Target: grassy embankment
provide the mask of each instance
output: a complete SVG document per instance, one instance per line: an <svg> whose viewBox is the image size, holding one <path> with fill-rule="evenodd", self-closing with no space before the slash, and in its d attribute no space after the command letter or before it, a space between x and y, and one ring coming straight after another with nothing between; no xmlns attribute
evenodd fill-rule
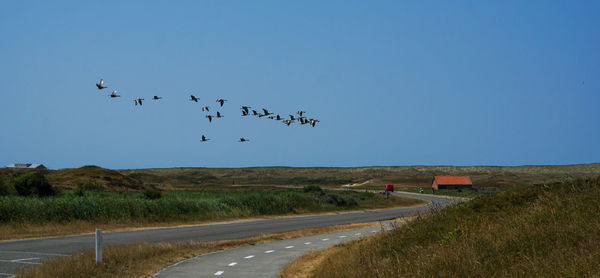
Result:
<svg viewBox="0 0 600 278"><path fill-rule="evenodd" d="M142 193L90 192L85 191L78 194L74 191L66 191L57 196L44 198L13 196L0 196L0 240L41 236L46 236L90 232L95 228L110 229L128 227L161 226L189 223L196 223L264 216L282 215L390 207L417 205L421 201L405 198L394 198L386 199L382 196L373 194L349 191L337 191L321 190L317 187L312 190L245 187L237 187L224 190L191 190L165 191L159 199L149 199Z"/></svg>
<svg viewBox="0 0 600 278"><path fill-rule="evenodd" d="M339 248L331 250L326 258L315 259L319 254L310 254L306 260L318 264L309 277L519 277L595 277L600 275L600 178L598 178L534 186L501 193L493 196L480 197L468 202L441 210L437 213L416 220L396 230L343 245Z"/></svg>

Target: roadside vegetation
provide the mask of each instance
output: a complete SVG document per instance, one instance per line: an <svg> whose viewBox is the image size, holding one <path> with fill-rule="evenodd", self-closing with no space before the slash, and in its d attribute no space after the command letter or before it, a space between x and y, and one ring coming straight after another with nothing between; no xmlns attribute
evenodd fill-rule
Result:
<svg viewBox="0 0 600 278"><path fill-rule="evenodd" d="M392 231L346 244L330 252L331 256L319 260L309 277L557 277L596 277L600 275L600 196L600 178L530 186L490 196L478 197L468 202L446 208L425 217L420 217L408 224Z"/></svg>
<svg viewBox="0 0 600 278"><path fill-rule="evenodd" d="M211 188L188 190L163 190L149 189L139 192L107 192L103 184L93 180L81 182L73 189L65 189L57 190L46 181L43 175L37 172L30 172L14 178L9 182L3 181L2 185L4 196L0 196L0 240L38 236L47 236L80 233L93 231L93 227L113 228L136 227L176 224L184 224L258 217L364 209L382 208L397 206L409 206L422 203L421 201L407 198L393 198L387 199L383 196L361 192L324 190L317 186L308 186L301 188L245 187Z"/></svg>

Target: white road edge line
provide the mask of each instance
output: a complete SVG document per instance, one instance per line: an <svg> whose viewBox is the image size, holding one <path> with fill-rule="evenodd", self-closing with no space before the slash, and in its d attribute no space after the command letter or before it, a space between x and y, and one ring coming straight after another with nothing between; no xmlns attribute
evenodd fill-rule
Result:
<svg viewBox="0 0 600 278"><path fill-rule="evenodd" d="M237 262L233 262L229 264L227 265L229 266L233 266L237 265Z"/></svg>
<svg viewBox="0 0 600 278"><path fill-rule="evenodd" d="M5 273L0 273L0 275L8 276L10 278L15 277L15 274Z"/></svg>
<svg viewBox="0 0 600 278"><path fill-rule="evenodd" d="M254 255L251 255L244 257L244 259L249 259L255 257Z"/></svg>
<svg viewBox="0 0 600 278"><path fill-rule="evenodd" d="M264 252L266 253L269 254L267 253L272 253L276 251L274 250L268 250Z"/></svg>
<svg viewBox="0 0 600 278"><path fill-rule="evenodd" d="M29 260L35 260L40 258L25 258L23 259L19 259L11 260L11 262L17 262Z"/></svg>
<svg viewBox="0 0 600 278"><path fill-rule="evenodd" d="M225 272L223 271L218 271L214 273L215 276L219 276L223 274Z"/></svg>
<svg viewBox="0 0 600 278"><path fill-rule="evenodd" d="M65 254L52 253L48 253L34 252L16 251L0 251L0 253L15 253L30 254L39 255L56 256L70 256Z"/></svg>
<svg viewBox="0 0 600 278"><path fill-rule="evenodd" d="M284 248L288 249L293 248L296 246L287 246Z"/></svg>
<svg viewBox="0 0 600 278"><path fill-rule="evenodd" d="M0 262L15 263L22 264L26 264L39 265L42 263L28 262L21 261L5 260L1 260L0 258Z"/></svg>

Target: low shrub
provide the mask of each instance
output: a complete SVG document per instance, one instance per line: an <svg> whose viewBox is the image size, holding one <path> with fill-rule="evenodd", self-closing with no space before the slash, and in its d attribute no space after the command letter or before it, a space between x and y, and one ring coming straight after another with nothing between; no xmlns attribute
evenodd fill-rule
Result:
<svg viewBox="0 0 600 278"><path fill-rule="evenodd" d="M36 195L40 197L50 196L55 194L55 190L52 186L41 173L36 171L37 172L30 172L22 175L14 179L12 183L18 195L23 196L29 196Z"/></svg>
<svg viewBox="0 0 600 278"><path fill-rule="evenodd" d="M10 189L9 184L5 178L1 176L0 177L0 196L5 196L10 194Z"/></svg>
<svg viewBox="0 0 600 278"><path fill-rule="evenodd" d="M303 192L307 193L308 192L322 192L323 190L317 185L308 185L303 187Z"/></svg>
<svg viewBox="0 0 600 278"><path fill-rule="evenodd" d="M162 193L161 192L157 190L148 189L143 192L143 194L144 198L152 200L159 199L162 197Z"/></svg>

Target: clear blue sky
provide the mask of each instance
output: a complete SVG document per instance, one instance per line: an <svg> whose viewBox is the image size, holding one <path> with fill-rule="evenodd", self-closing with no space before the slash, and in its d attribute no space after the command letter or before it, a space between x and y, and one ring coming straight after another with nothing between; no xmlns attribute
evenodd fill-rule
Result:
<svg viewBox="0 0 600 278"><path fill-rule="evenodd" d="M588 163L600 161L600 4L596 1L466 1L454 6L444 1L230 1L4 1L0 10L0 165L16 162L41 162L53 169L95 164L106 168L292 166L449 165L503 165ZM315 128L295 125L287 127L277 121L239 116L241 104L286 115L301 109L321 121ZM226 116L209 124L200 108L203 104L216 108L216 98L229 99L220 111ZM101 77L109 88L99 92L94 85ZM133 98L145 97L144 107L134 107ZM187 100L191 93L201 98L198 105ZM115 88L122 97L114 100L107 96ZM237 144L238 137L250 138L251 142ZM149 101L154 94L165 98L158 102ZM199 143L202 133L213 140Z"/></svg>

